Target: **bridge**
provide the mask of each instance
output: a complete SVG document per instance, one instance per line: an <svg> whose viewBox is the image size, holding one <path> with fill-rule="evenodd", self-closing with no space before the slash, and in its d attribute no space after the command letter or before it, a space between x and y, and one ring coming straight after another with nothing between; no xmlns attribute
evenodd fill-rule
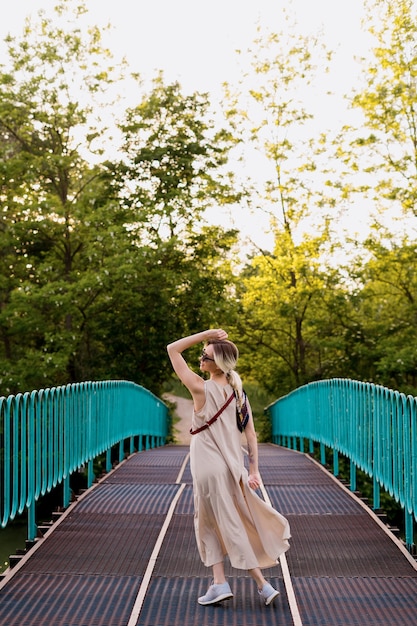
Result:
<svg viewBox="0 0 417 626"><path fill-rule="evenodd" d="M30 510L28 532L29 549L0 581L0 624L34 626L47 625L94 626L257 624L279 625L409 625L417 622L417 568L410 536L410 507L414 530L413 494L415 487L415 410L412 398L351 381L338 380L305 386L269 407L273 428L273 443L260 445L260 466L263 482L260 494L289 519L292 532L291 548L266 575L281 593L272 607L261 604L252 579L229 565L226 569L235 597L222 605L201 608L196 601L210 583L210 572L200 563L193 532L192 486L187 445L164 445L167 435L167 408L161 400L132 383L89 383L4 399L1 409L3 461L1 483L3 526L24 507ZM402 542L350 487L336 479L338 455L351 453L351 478L356 467L361 467L370 445L373 451L372 478L378 489L390 483L381 468L390 467L386 457L391 453L390 477L397 466L405 474L405 460L410 452L409 474L393 478L393 498L403 499L408 537ZM36 527L36 502L41 493L62 482L65 505L49 527ZM70 501L70 475L84 463L89 469L89 489ZM317 444L324 456L333 454L333 474L303 450ZM98 454L105 454L107 474L95 482L90 465ZM117 464L111 469L109 450L118 452ZM367 434L356 451L346 449ZM383 446L374 442L375 432L383 437ZM381 432L381 413L389 428ZM383 459L377 460L375 449L380 449Z"/></svg>

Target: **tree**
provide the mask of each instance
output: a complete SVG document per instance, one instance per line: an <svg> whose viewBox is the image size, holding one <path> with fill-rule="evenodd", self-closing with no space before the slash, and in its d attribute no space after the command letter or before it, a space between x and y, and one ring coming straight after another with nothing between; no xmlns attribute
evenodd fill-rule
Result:
<svg viewBox="0 0 417 626"><path fill-rule="evenodd" d="M399 242L395 242L386 230L388 236L383 242L381 232L377 239L368 238L367 244L369 259L356 270L362 282L362 287L356 299L355 317L362 333L361 342L356 345L356 352L360 350L363 360L361 378L415 395L417 388L417 345L415 341L415 329L417 321L417 282L415 276L415 263L417 244L406 238Z"/></svg>
<svg viewBox="0 0 417 626"><path fill-rule="evenodd" d="M348 271L351 279L350 300L352 304L348 318L345 351L347 370L353 372L356 377L415 393L415 350L412 330L415 318L414 299L413 257L415 249L412 231L412 218L417 215L417 168L417 118L416 114L417 34L415 3L411 0L375 0L367 2L366 27L373 38L372 58L362 60L362 83L348 99L350 105L360 112L363 120L359 127L343 127L338 155L349 168L350 188L360 194L361 201L374 213L374 223L362 250ZM388 227L382 227L384 210L390 218Z"/></svg>
<svg viewBox="0 0 417 626"><path fill-rule="evenodd" d="M103 289L102 277L109 269L104 265L113 257L114 241L122 235L125 217L117 204L107 197L101 168L87 162L81 153L97 158L93 146L106 131L98 123L100 93L108 88L120 73L113 68L108 52L101 44L99 28L81 28L81 19L86 10L84 5L67 1L57 4L55 20L42 14L36 24L26 22L22 39L8 37L9 67L2 67L0 77L0 144L2 237L7 244L3 249L3 280L1 322L4 350L0 357L4 393L47 382L53 384L79 380L85 372L78 354L90 344L86 339L90 309ZM71 16L75 16L75 26L68 28Z"/></svg>
<svg viewBox="0 0 417 626"><path fill-rule="evenodd" d="M207 307L215 303L220 318L228 306L225 295L230 269L226 256L232 250L237 234L206 226L200 218L206 208L234 197L227 173L219 174L226 161L228 137L204 119L209 105L206 96L182 96L179 85L166 86L157 78L154 91L142 99L137 109L128 112L125 133L126 160L122 163L101 162L106 130L99 117L104 114L96 102L120 78L109 52L102 47L99 29L88 26L81 29L85 6L65 1L55 9L63 24L41 14L38 25L27 24L21 41L9 38L10 68L0 74L0 167L1 237L0 330L4 348L0 352L0 374L3 394L86 379L129 378L158 392L168 375L165 344L194 323L207 322ZM209 277L203 265L203 255L208 263ZM76 22L70 24L73 9Z"/></svg>
<svg viewBox="0 0 417 626"><path fill-rule="evenodd" d="M321 329L327 318L327 308L335 296L334 291L337 287L337 272L321 266L320 259L321 249L327 237L305 237L296 246L289 234L283 231L280 235L276 234L276 244L273 252L260 254L253 258L241 281L241 304L244 312L239 325L239 332L244 343L251 348L249 359L243 359L245 370L270 391L281 394L312 380L324 377L329 371L328 356Z"/></svg>
<svg viewBox="0 0 417 626"><path fill-rule="evenodd" d="M370 62L364 61L364 87L357 91L351 100L353 106L359 108L364 117L363 128L356 130L350 148L355 162L354 166L370 176L369 188L376 206L384 207L398 203L406 214L417 216L417 111L416 107L417 87L417 16L413 0L375 0L368 3L367 27L376 40L373 50L374 59Z"/></svg>
<svg viewBox="0 0 417 626"><path fill-rule="evenodd" d="M119 165L116 175L120 190L129 192L122 200L134 212L136 229L139 238L156 243L194 231L204 219L206 213L215 207L237 201L239 196L234 190L232 174L225 169L229 151L234 141L228 130L217 128L209 116L210 106L207 94L183 95L179 83L165 84L161 72L154 80L150 93L144 94L138 106L128 110L125 122L120 125L124 140L122 148L123 160Z"/></svg>
<svg viewBox="0 0 417 626"><path fill-rule="evenodd" d="M116 309L124 320L119 337L119 354L131 355L132 373L141 367L139 353L145 356L141 376L149 376L151 363L155 365L153 381L163 379L162 370L167 376L165 346L173 337L193 332L218 321L219 325L230 313L234 303L227 296L233 276L233 258L236 248L237 232L208 224L210 210L237 200L238 194L234 191L233 176L226 169L228 152L234 140L226 130L216 128L209 115L210 105L207 95L198 94L184 95L178 83L166 85L160 73L153 82L150 92L143 95L138 105L128 110L125 121L120 124L123 138L121 162L106 164L115 196L129 214L128 237L143 261L143 272L128 298L129 310L119 303ZM123 340L122 335L128 327L131 335L138 338L138 346ZM145 314L141 328L138 321ZM117 323L113 317L112 328Z"/></svg>
<svg viewBox="0 0 417 626"><path fill-rule="evenodd" d="M228 292L231 279L230 263L227 258L236 241L236 234L232 232L224 233L216 227L202 229L201 233L193 233L179 246L175 238L160 243L159 247L149 246L138 247L129 271L112 289L112 306L101 318L99 326L106 348L103 364L106 368L104 377L109 378L124 376L141 384L160 394L164 383L171 378L172 368L166 356L166 345L175 338L214 325L223 326L227 318L233 315L233 300L229 299ZM197 369L197 353L191 353L191 363L195 355L194 363Z"/></svg>
<svg viewBox="0 0 417 626"><path fill-rule="evenodd" d="M313 114L307 110L299 94L313 88L317 54L329 59L330 55L315 38L301 36L290 26L288 30L259 36L255 43L255 50L251 50L251 72L244 76L238 91L233 94L229 86L227 95L228 105L227 115L232 120L243 145L252 144L263 163L266 174L263 188L258 191L259 205L268 208L275 240L273 253L255 253L246 271L240 295L242 304L240 331L244 333L250 354L249 366L253 375L276 391L285 392L323 374L319 346L315 339L314 316L324 317L319 307L325 307L327 289L335 284L335 271L326 266L326 257L332 250L329 212L333 210L335 201L316 175L320 170L320 179L328 168L323 165L327 142L324 133L314 138Z"/></svg>

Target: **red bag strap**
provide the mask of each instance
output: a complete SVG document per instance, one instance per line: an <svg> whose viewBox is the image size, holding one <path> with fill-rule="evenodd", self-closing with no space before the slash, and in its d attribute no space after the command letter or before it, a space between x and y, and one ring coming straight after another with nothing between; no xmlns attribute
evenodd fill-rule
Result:
<svg viewBox="0 0 417 626"><path fill-rule="evenodd" d="M230 403L233 399L235 397L234 392L233 392L226 402L213 417L202 426L199 428L195 430L190 429L190 435L194 435L210 427L217 419Z"/></svg>

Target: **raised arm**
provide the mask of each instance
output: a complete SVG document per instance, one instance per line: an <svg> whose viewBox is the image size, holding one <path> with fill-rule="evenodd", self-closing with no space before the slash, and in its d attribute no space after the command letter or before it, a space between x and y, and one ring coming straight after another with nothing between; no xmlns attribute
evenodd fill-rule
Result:
<svg viewBox="0 0 417 626"><path fill-rule="evenodd" d="M210 329L179 339L169 344L166 348L174 370L180 379L190 392L193 398L195 409L198 410L203 406L205 400L204 393L204 380L197 374L190 369L181 353L196 344L213 339L227 339L227 333L221 329Z"/></svg>

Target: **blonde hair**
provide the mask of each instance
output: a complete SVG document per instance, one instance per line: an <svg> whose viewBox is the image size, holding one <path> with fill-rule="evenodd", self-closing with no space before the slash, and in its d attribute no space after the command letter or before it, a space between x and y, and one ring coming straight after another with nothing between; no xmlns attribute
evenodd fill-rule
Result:
<svg viewBox="0 0 417 626"><path fill-rule="evenodd" d="M235 369L238 361L239 353L237 346L229 340L209 340L206 345L213 345L213 354L215 363L224 373L229 383L236 393L238 403L241 409L243 401L243 387L241 378Z"/></svg>

